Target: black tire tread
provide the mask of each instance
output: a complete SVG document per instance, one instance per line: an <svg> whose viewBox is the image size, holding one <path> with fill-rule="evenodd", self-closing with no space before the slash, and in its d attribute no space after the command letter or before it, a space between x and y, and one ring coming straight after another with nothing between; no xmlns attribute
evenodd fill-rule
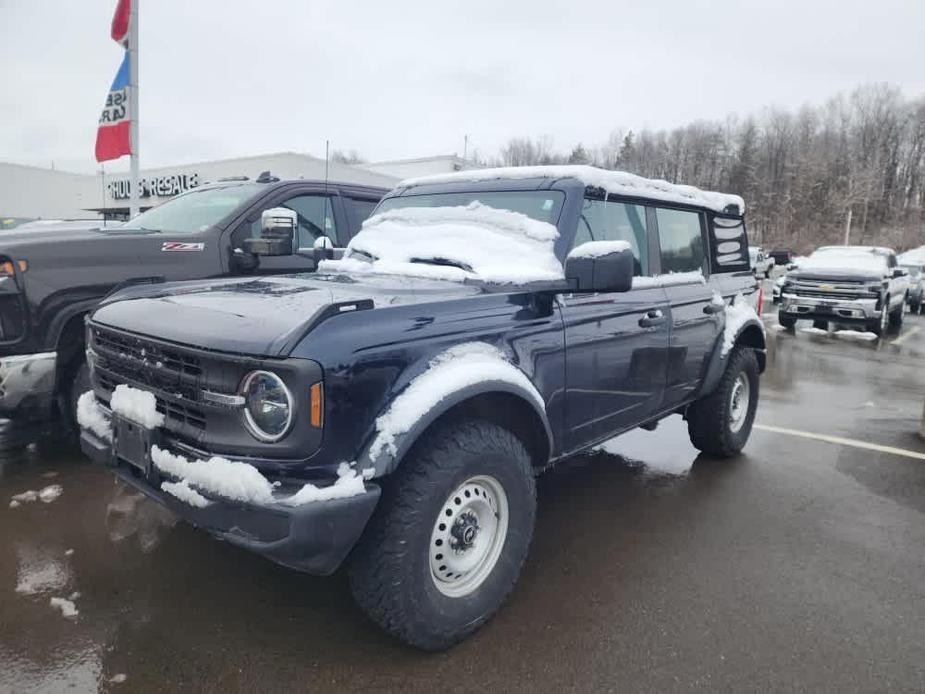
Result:
<svg viewBox="0 0 925 694"><path fill-rule="evenodd" d="M408 609L413 599L404 594L398 577L409 563L405 557L421 549L406 542L408 530L422 523L429 527L434 519L423 516L428 501L435 495L448 494L451 488L447 488L455 472L451 466L454 450L478 455L488 449L506 454L516 461L529 486L530 494L535 504L535 481L530 457L525 446L513 433L489 421L474 419L458 419L441 423L425 434L383 486L382 499L361 540L352 552L348 572L349 581L354 598L363 611L382 628L403 642L424 650L440 650L452 646L479 628L492 616L492 612L469 624L461 631L447 632L434 629L434 625L425 625ZM513 588L526 556L525 550L499 605L504 602ZM532 523L527 532L527 548L532 540Z"/></svg>

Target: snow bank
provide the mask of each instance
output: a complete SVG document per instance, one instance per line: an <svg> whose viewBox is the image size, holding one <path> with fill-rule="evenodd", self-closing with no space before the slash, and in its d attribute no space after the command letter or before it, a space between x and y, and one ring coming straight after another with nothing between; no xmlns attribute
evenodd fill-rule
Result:
<svg viewBox="0 0 925 694"><path fill-rule="evenodd" d="M64 598L56 597L50 597L50 605L55 608L59 609L65 618L73 618L77 617L79 613L73 601Z"/></svg>
<svg viewBox="0 0 925 694"><path fill-rule="evenodd" d="M318 268L323 272L382 273L461 281L470 278L492 283L522 283L547 280L561 280L564 276L563 269L553 250L559 233L553 225L535 220L520 213L492 208L475 201L466 206L395 209L376 215L365 222L360 232L348 244L342 260L323 260Z"/></svg>
<svg viewBox="0 0 925 694"><path fill-rule="evenodd" d="M439 174L412 178L402 181L398 186L411 186L468 181L504 180L534 178L549 178L554 179L575 178L587 186L602 188L610 194L647 197L663 201L698 205L721 213L729 205L737 205L741 214L746 210L741 196L701 190L693 186L675 184L659 179L647 179L630 173L606 170L586 165L560 165L556 166L534 166L476 169L444 174Z"/></svg>
<svg viewBox="0 0 925 694"><path fill-rule="evenodd" d="M286 497L274 497L273 492L275 486L250 464L232 461L216 456L206 460L190 461L183 457L161 449L155 445L151 450L151 459L158 469L179 479L179 483L163 482L161 488L166 492L195 507L202 508L210 503L199 491L216 495L228 500L263 505L274 503L295 506L313 502L355 496L365 492L363 479L347 462L339 465L337 482L327 487L320 487L307 483L293 495Z"/></svg>
<svg viewBox="0 0 925 694"><path fill-rule="evenodd" d="M846 249L846 250L833 250L814 253L800 262L798 269L802 272L827 271L860 271L880 275L885 274L887 269L886 257L872 252Z"/></svg>
<svg viewBox="0 0 925 694"><path fill-rule="evenodd" d="M385 448L393 454L397 453L395 442L396 437L409 431L415 423L442 400L460 389L486 381L502 381L518 386L530 394L538 408L545 411L545 404L542 397L528 377L505 358L500 350L490 344L474 342L458 345L445 351L430 362L426 371L413 379L405 389L395 398L388 411L376 419L377 435L372 444L370 454L374 458Z"/></svg>
<svg viewBox="0 0 925 694"><path fill-rule="evenodd" d="M640 289L688 284L694 283L705 284L706 280L701 270L688 272L670 273L661 275L649 276L637 276L633 278L632 289Z"/></svg>
<svg viewBox="0 0 925 694"><path fill-rule="evenodd" d="M77 405L77 419L79 425L106 440L112 441L112 432L110 422L103 413L102 409L96 399L93 390L84 392L79 398Z"/></svg>
<svg viewBox="0 0 925 694"><path fill-rule="evenodd" d="M727 305L725 309L725 324L721 354L724 358L730 352L734 345L736 336L743 325L751 320L757 321L759 325L763 326L754 308L745 298L742 294L738 294L731 305Z"/></svg>
<svg viewBox="0 0 925 694"><path fill-rule="evenodd" d="M156 411L156 399L153 393L131 387L125 384L121 384L116 386L111 398L110 405L112 411L148 429L153 429L164 424L164 415Z"/></svg>
<svg viewBox="0 0 925 694"><path fill-rule="evenodd" d="M609 241L592 241L584 243L578 246L567 255L572 258L595 258L625 251L631 248L629 242L620 240L613 240Z"/></svg>

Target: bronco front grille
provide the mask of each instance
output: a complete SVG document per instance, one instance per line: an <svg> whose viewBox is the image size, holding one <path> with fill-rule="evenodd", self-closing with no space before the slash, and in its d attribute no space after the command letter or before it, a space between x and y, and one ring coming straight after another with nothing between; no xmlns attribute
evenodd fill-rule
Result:
<svg viewBox="0 0 925 694"><path fill-rule="evenodd" d="M155 368L198 377L202 372L201 362L198 357L184 354L178 350L165 347L154 342L136 337L93 328L93 346L99 354L143 364L149 364Z"/></svg>

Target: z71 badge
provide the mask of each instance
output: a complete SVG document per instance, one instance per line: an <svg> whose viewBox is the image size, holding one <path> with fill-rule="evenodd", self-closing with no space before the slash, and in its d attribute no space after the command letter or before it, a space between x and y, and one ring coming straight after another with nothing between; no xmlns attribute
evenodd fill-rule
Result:
<svg viewBox="0 0 925 694"><path fill-rule="evenodd" d="M201 251L204 250L204 242L163 242L161 250L163 252Z"/></svg>

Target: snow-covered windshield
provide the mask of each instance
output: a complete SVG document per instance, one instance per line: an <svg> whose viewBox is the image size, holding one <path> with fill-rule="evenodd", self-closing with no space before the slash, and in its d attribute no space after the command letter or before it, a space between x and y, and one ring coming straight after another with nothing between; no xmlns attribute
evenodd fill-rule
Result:
<svg viewBox="0 0 925 694"><path fill-rule="evenodd" d="M538 221L557 225L565 195L560 191L487 191L399 196L383 200L377 208L376 214L400 208L449 207L465 207L474 201L488 207L520 213Z"/></svg>
<svg viewBox="0 0 925 694"><path fill-rule="evenodd" d="M487 206L478 201L472 201L464 206L406 207L381 211L365 222L361 230L349 243L341 260L321 261L320 272L390 274L460 281L475 280L491 283L514 284L563 279L563 267L554 253L554 244L559 235L555 226L520 213Z"/></svg>
<svg viewBox="0 0 925 694"><path fill-rule="evenodd" d="M119 231L150 230L174 233L192 233L204 231L219 222L243 203L266 188L257 183L243 183L239 184L191 191L163 203L135 217L121 227Z"/></svg>

